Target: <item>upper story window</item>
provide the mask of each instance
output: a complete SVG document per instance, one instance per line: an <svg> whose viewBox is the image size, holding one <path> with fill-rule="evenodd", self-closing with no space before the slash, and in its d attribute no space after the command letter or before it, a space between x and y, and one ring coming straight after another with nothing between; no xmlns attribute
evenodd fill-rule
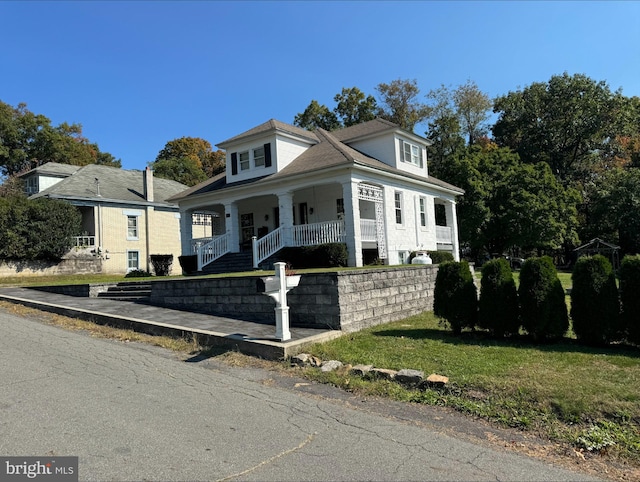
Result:
<svg viewBox="0 0 640 482"><path fill-rule="evenodd" d="M138 239L138 216L127 216L127 239Z"/></svg>
<svg viewBox="0 0 640 482"><path fill-rule="evenodd" d="M396 224L403 224L402 213L403 207L402 196L402 192L396 191L394 194Z"/></svg>
<svg viewBox="0 0 640 482"><path fill-rule="evenodd" d="M31 195L37 193L38 191L38 178L37 176L33 176L28 178L26 184L26 188L27 194Z"/></svg>
<svg viewBox="0 0 640 482"><path fill-rule="evenodd" d="M253 167L272 167L271 144L267 143L260 147L253 148L249 151L239 152L232 152L230 156L231 158L231 175L237 175L239 171L247 171L251 169L251 156L253 159Z"/></svg>
<svg viewBox="0 0 640 482"><path fill-rule="evenodd" d="M249 157L249 153L250 152L247 151L239 153L239 155L240 169L244 171L244 170L248 170L250 167Z"/></svg>
<svg viewBox="0 0 640 482"><path fill-rule="evenodd" d="M256 167L260 167L265 165L265 152L264 147L260 147L260 148L253 149L254 166Z"/></svg>
<svg viewBox="0 0 640 482"><path fill-rule="evenodd" d="M419 167L423 167L423 160L422 149L420 146L401 140L401 153L403 162L413 164Z"/></svg>

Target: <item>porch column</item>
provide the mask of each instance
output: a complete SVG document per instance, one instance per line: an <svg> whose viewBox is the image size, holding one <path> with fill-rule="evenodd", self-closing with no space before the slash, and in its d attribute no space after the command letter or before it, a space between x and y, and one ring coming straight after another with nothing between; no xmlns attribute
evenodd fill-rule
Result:
<svg viewBox="0 0 640 482"><path fill-rule="evenodd" d="M456 205L455 201L445 202L445 210L446 220L447 226L450 226L452 230L452 242L453 256L455 261L460 261L460 255L458 235L458 229L456 209Z"/></svg>
<svg viewBox="0 0 640 482"><path fill-rule="evenodd" d="M283 240L284 246L294 246L293 231L293 192L288 191L283 193L277 193L278 198L279 212L280 226L283 230Z"/></svg>
<svg viewBox="0 0 640 482"><path fill-rule="evenodd" d="M360 215L358 189L358 183L353 181L349 181L342 183L343 197L344 199L346 242L348 254L348 266L354 266L359 267L363 266L362 249L360 221Z"/></svg>
<svg viewBox="0 0 640 482"><path fill-rule="evenodd" d="M180 221L181 251L182 255L190 255L195 254L192 250L192 241L193 237L192 230L192 210L180 210Z"/></svg>
<svg viewBox="0 0 640 482"><path fill-rule="evenodd" d="M225 225L226 233L229 238L229 246L231 252L240 252L240 233L238 205L234 202L224 203L225 219Z"/></svg>

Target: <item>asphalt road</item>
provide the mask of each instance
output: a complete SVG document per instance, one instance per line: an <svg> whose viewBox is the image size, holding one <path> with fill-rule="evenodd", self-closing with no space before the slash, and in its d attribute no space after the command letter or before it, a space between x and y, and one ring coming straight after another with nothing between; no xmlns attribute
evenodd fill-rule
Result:
<svg viewBox="0 0 640 482"><path fill-rule="evenodd" d="M265 370L238 368L221 369L206 361L188 363L163 349L111 341L57 328L0 311L0 456L79 456L79 480L474 480L595 480L515 453L465 441L397 417L350 407L346 402L280 386Z"/></svg>

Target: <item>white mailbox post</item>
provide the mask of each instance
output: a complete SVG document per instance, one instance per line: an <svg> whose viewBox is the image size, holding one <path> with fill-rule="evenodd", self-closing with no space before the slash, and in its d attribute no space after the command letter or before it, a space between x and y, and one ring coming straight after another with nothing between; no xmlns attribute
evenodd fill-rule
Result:
<svg viewBox="0 0 640 482"><path fill-rule="evenodd" d="M275 272L275 277L271 277L263 278L265 285L265 294L273 298L276 302L275 312L276 320L276 337L281 341L286 341L291 339L291 335L289 327L289 309L286 297L289 290L297 286L300 279L300 275L294 275L286 276L285 271L286 263L282 262L274 262Z"/></svg>

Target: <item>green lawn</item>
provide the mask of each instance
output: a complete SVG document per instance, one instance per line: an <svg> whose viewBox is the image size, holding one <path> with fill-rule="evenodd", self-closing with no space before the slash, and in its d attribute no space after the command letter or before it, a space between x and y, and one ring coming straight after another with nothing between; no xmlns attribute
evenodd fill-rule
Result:
<svg viewBox="0 0 640 482"><path fill-rule="evenodd" d="M640 464L640 350L632 347L618 347L595 349L581 346L569 337L556 344L533 345L524 337L506 341L491 340L484 332L464 332L459 338L442 328L432 312L400 321L375 327L315 346L309 351L324 360L337 359L346 364L370 364L376 367L394 369L410 368L447 376L450 380L447 389L422 391L404 389L394 382L363 380L345 373L323 373L316 369L309 369L307 373L310 378L370 394L388 396L396 399L436 405L444 405L509 426L530 430L554 440L568 442L580 449L596 451L607 449L608 453Z"/></svg>

